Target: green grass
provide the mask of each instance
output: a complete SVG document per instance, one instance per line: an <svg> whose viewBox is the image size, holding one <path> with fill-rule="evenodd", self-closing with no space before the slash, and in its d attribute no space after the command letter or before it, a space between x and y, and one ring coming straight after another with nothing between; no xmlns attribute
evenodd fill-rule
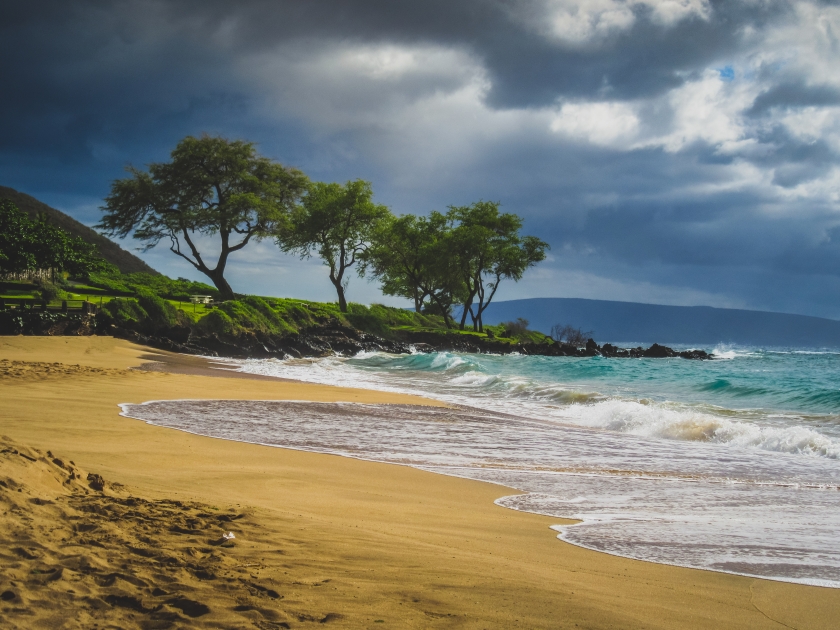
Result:
<svg viewBox="0 0 840 630"><path fill-rule="evenodd" d="M34 293L38 288L34 285L26 282L8 281L4 281L0 280L0 298L21 299L31 299L35 297Z"/></svg>
<svg viewBox="0 0 840 630"><path fill-rule="evenodd" d="M518 330L510 337L504 325L484 326L492 334L475 332L469 324L466 330L447 329L442 316L421 314L409 310L376 304L368 305L349 303L347 313L341 313L336 303L325 303L296 299L265 296L245 296L213 306L189 302L189 294L214 295L216 290L200 283L138 273L134 274L104 276L93 274L89 282L72 282L64 288L67 300L86 300L103 307L103 317L119 325L150 329L156 325L187 325L203 332L224 334L259 333L282 336L296 333L332 322L392 340L405 339L407 333L418 332L465 336L480 339L491 339L503 343L548 343L551 339L536 331ZM36 299L37 286L28 283L0 281L0 298L21 299ZM61 300L55 300L50 305L61 306Z"/></svg>

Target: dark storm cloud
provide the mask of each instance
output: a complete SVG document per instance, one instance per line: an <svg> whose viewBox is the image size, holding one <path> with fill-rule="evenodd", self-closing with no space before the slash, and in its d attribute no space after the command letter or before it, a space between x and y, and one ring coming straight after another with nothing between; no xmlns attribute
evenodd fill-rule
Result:
<svg viewBox="0 0 840 630"><path fill-rule="evenodd" d="M10 111L61 117L63 106L91 105L97 111L110 104L124 107L126 116L147 111L148 106L185 107L184 94L213 92L223 94L237 87L229 73L231 58L291 41L314 49L329 41L433 43L467 49L484 62L492 82L489 101L499 107L544 105L562 97L586 96L607 90L612 97L627 98L656 94L680 84L690 74L738 49L746 27L758 28L787 9L783 2L748 4L715 1L709 21L692 16L666 28L653 21L650 9L634 8L635 25L592 43L575 44L540 36L530 22L539 23L541 3L494 0L465 0L458 2L434 0L396 4L387 0L253 1L105 2L100 1L9 3L2 9L2 80L17 94Z"/></svg>
<svg viewBox="0 0 840 630"><path fill-rule="evenodd" d="M649 9L636 8L634 26L591 44L573 45L541 36L524 17L539 21L539 3L480 0L454 2L432 1L395 4L386 0L317 2L83 2L7 3L0 11L0 81L7 95L0 104L0 117L13 122L0 128L0 149L43 156L46 152L61 160L94 160L98 144L127 139L169 140L171 131L209 111L211 120L234 116L249 92L236 76L236 58L292 41L306 54L334 41L431 43L465 49L482 61L492 84L486 100L493 107L536 107L558 100L605 93L616 99L646 97L677 86L693 73L738 48L745 26L757 26L780 12L784 4L763 3L757 7L725 2L715 3L710 21L690 17L666 29L652 21ZM777 96L769 92L755 106L758 110Z"/></svg>

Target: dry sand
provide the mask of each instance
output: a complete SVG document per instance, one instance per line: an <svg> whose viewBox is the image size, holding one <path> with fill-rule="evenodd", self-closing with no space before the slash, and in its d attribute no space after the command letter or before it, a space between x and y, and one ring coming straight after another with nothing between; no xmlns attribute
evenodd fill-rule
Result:
<svg viewBox="0 0 840 630"><path fill-rule="evenodd" d="M193 358L179 358L111 338L0 338L0 436L0 532L0 626L14 628L320 627L381 628L837 628L840 611L840 591L638 562L592 552L558 541L548 526L561 520L514 512L493 505L493 499L508 493L498 486L436 475L408 468L204 438L119 417L117 403L176 398L269 399L411 403L431 403L408 396L307 384L214 376L206 364ZM165 363L154 370L129 370L151 360ZM221 537L227 530L236 534L232 544Z"/></svg>

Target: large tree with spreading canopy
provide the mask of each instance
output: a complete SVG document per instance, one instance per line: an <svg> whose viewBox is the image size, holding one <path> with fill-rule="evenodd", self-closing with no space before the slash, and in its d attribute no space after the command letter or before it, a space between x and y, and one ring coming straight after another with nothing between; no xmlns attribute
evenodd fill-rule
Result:
<svg viewBox="0 0 840 630"><path fill-rule="evenodd" d="M183 139L172 152L170 162L150 164L146 172L129 166L130 177L115 181L102 209L105 214L97 227L107 234L124 238L130 235L145 243L146 250L169 238L171 251L189 262L194 268L207 276L219 290L222 299L232 299L235 295L225 276L229 255L245 247L251 241L274 235L280 225L297 205L309 181L304 174L257 154L253 143L204 135L199 138L190 136ZM200 237L217 236L213 254L207 255L206 241L198 242ZM205 259L215 255L215 263Z"/></svg>

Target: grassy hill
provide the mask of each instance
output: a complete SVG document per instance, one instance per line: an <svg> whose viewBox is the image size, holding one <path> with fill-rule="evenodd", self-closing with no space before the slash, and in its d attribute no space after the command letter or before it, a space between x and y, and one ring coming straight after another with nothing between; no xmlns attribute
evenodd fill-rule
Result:
<svg viewBox="0 0 840 630"><path fill-rule="evenodd" d="M115 266L123 273L143 273L155 275L159 273L143 261L107 238L103 236L64 213L47 205L31 196L7 187L0 186L0 200L4 199L12 202L22 211L34 219L41 212L48 217L51 223L73 235L82 239L96 246L104 259Z"/></svg>

